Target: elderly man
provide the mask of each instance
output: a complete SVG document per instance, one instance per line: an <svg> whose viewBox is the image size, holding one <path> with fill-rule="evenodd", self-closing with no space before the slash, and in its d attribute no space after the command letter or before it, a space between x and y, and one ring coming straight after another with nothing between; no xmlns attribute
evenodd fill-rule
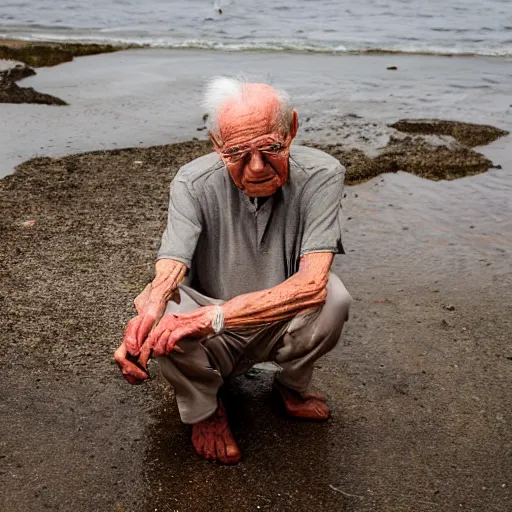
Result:
<svg viewBox="0 0 512 512"><path fill-rule="evenodd" d="M138 315L128 323L123 342L114 355L126 379L138 384L148 378L145 368L149 357L158 358L162 373L174 388L179 412L183 423L192 424L192 443L200 456L226 464L238 462L242 456L229 428L225 408L217 393L227 377L245 371L257 362L274 361L282 368L273 381L288 416L316 420L326 420L330 413L324 395L308 392L315 362L337 344L350 307L351 298L340 279L330 272L334 254L342 252L340 216L344 169L337 160L318 150L291 145L298 129L298 117L286 94L267 85L220 78L212 81L207 89L205 103L210 115L210 136L215 152L195 160L180 169L171 185L168 221L156 262L156 277L134 301Z"/></svg>

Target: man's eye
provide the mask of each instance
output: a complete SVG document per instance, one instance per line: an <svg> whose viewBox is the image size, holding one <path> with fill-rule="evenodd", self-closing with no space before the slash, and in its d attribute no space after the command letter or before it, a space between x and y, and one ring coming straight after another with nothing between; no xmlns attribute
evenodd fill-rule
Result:
<svg viewBox="0 0 512 512"><path fill-rule="evenodd" d="M276 143L269 146L268 145L267 151L272 152L278 152L282 150L283 148L282 144Z"/></svg>

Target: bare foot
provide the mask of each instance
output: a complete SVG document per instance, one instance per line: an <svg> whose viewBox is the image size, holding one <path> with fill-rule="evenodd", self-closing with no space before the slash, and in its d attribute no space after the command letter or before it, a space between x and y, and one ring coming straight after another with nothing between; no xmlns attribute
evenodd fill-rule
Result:
<svg viewBox="0 0 512 512"><path fill-rule="evenodd" d="M321 421L327 420L330 415L330 411L326 401L325 395L318 393L308 393L302 394L284 386L274 379L273 387L280 395L285 407L287 414L292 417Z"/></svg>
<svg viewBox="0 0 512 512"><path fill-rule="evenodd" d="M218 461L224 464L235 464L241 460L241 453L230 430L225 409L221 401L219 399L219 407L210 417L192 426L192 442L196 452L202 457L214 461Z"/></svg>

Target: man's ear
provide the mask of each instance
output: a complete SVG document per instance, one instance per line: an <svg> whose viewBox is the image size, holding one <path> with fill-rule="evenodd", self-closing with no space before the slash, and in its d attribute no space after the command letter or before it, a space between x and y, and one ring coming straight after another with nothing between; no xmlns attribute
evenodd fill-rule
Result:
<svg viewBox="0 0 512 512"><path fill-rule="evenodd" d="M289 135L292 141L294 139L298 131L299 124L297 111L294 109L292 113L292 119L290 124Z"/></svg>

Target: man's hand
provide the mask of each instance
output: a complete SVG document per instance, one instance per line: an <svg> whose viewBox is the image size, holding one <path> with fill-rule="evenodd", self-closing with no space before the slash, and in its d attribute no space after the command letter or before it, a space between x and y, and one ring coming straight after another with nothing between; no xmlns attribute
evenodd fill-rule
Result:
<svg viewBox="0 0 512 512"><path fill-rule="evenodd" d="M158 357L169 354L173 351L180 352L180 348L175 345L184 337L202 337L212 332L211 322L215 314L216 306L205 306L191 312L183 314L175 314L169 313L164 315L158 324L152 331L143 347L143 352L147 353L148 348L152 351L152 357Z"/></svg>
<svg viewBox="0 0 512 512"><path fill-rule="evenodd" d="M166 302L158 301L146 305L145 309L141 310L138 315L130 320L127 325L123 341L123 345L125 346L128 353L134 356L138 356L143 344L151 330L157 323L165 312L166 306Z"/></svg>
<svg viewBox="0 0 512 512"><path fill-rule="evenodd" d="M148 378L146 370L146 366L149 355L149 349L146 350L143 357L141 353L141 348L149 333L152 328L161 317L165 311L166 303L162 301L156 302L151 302L150 298L151 284L148 285L134 301L138 315L130 320L127 325L123 341L114 354L114 358L118 364L125 379L131 384L140 384Z"/></svg>
<svg viewBox="0 0 512 512"><path fill-rule="evenodd" d="M146 365L151 353L151 346L145 342L148 335L164 314L168 301L172 299L179 303L179 296L178 285L185 276L187 268L183 263L168 259L158 260L156 267L156 276L152 283L148 284L145 288L137 297L134 302L138 315L128 322L122 344L115 352L114 357L127 381L133 384L138 384L147 379Z"/></svg>
<svg viewBox="0 0 512 512"><path fill-rule="evenodd" d="M183 263L173 260L166 259L157 261L156 268L156 276L152 283L148 284L134 301L138 315L130 320L127 325L123 342L125 345L128 353L134 356L138 356L143 344L151 330L158 322L164 313L169 300L174 300L179 303L179 292L177 288L179 283L185 275L186 271L186 267Z"/></svg>
<svg viewBox="0 0 512 512"><path fill-rule="evenodd" d="M123 342L114 353L114 358L118 365L125 379L131 384L140 384L146 380L147 380L148 376L146 369L146 364L142 365L142 362L137 362L136 358L131 357L127 352L126 346Z"/></svg>

